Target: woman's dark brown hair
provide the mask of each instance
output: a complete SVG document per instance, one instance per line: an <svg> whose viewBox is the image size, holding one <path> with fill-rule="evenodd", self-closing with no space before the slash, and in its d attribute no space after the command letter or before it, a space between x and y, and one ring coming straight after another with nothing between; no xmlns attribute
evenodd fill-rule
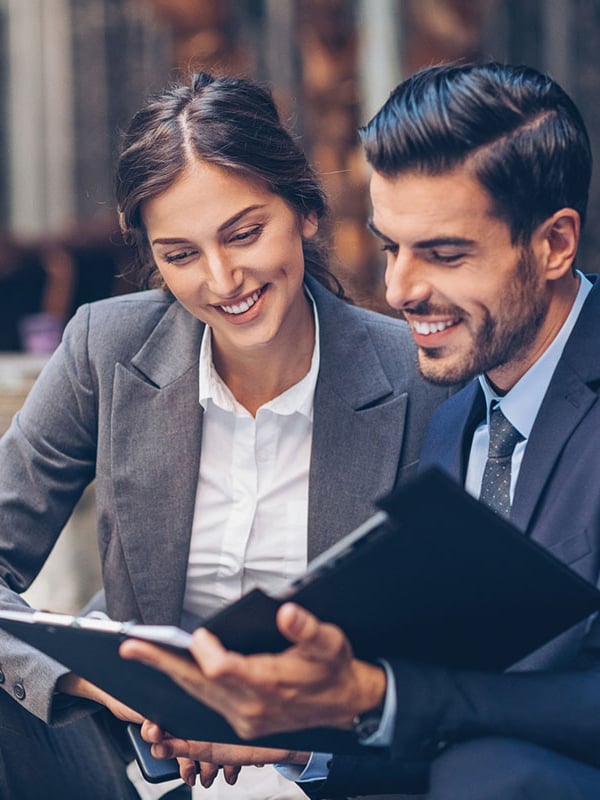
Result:
<svg viewBox="0 0 600 800"><path fill-rule="evenodd" d="M271 94L251 81L230 77L217 77L204 73L196 73L187 84L173 87L152 98L135 114L125 135L116 171L116 194L122 230L127 242L136 246L138 278L143 286L162 287L162 281L153 260L141 215L142 203L168 189L193 160L198 158L254 181L260 181L268 190L284 199L301 217L313 213L319 221L319 235L303 241L305 270L329 289L341 295L341 286L328 269L328 205L318 180L302 151L282 124Z"/></svg>

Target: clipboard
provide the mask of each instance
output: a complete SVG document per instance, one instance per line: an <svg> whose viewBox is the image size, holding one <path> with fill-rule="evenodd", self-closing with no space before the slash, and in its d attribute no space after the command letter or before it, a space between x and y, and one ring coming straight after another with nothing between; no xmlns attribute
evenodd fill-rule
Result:
<svg viewBox="0 0 600 800"><path fill-rule="evenodd" d="M244 653L277 652L289 645L276 629L275 614L281 603L293 599L326 621L336 623L347 633L356 655L364 659L405 658L457 668L501 671L600 609L600 591L471 496L438 469L430 469L378 503L381 510L309 564L307 572L275 597L254 589L204 623L227 647ZM0 627L38 648L181 738L244 744L222 717L184 692L167 676L145 665L119 658L118 647L125 638L134 636L185 650L190 635L170 626L150 626L27 611L0 611ZM267 736L251 742L258 746L345 753L364 752L351 733L328 727Z"/></svg>

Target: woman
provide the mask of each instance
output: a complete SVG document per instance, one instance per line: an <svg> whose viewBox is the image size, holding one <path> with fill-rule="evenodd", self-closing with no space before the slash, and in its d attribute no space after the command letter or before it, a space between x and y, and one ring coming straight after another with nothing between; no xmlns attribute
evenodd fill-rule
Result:
<svg viewBox="0 0 600 800"><path fill-rule="evenodd" d="M137 245L141 275L152 290L84 306L67 327L63 341L0 444L0 601L5 608L23 603L18 596L35 577L85 486L95 477L99 536L107 609L110 617L190 627L257 584L272 590L303 572L308 560L373 513L372 501L405 477L415 467L423 425L445 392L427 386L415 372L412 340L404 324L351 306L339 298L339 286L327 270L323 240L327 210L323 194L306 159L282 125L269 93L248 81L197 74L189 83L152 99L134 118L125 139L117 170L117 199L124 234ZM0 727L23 728L58 754L47 762L47 786L77 785L80 797L133 797L117 753L99 756L114 743L101 728L112 715L87 716L92 699L123 719L138 717L92 685L13 639L2 637L3 689ZM269 768L249 775L239 794L245 798L287 797L300 791ZM29 773L10 764L10 747L2 744L7 785L17 784L24 799ZM74 723L56 730L27 715L7 695L19 683L19 703L46 723ZM81 756L72 774L70 741ZM81 755L94 735L92 757ZM21 748L20 764L30 761Z"/></svg>

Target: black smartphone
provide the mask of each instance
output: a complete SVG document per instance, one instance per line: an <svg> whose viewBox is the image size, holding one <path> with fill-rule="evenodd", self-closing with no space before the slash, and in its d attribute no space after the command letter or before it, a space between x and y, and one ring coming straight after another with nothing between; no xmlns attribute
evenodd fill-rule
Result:
<svg viewBox="0 0 600 800"><path fill-rule="evenodd" d="M175 758L167 759L158 759L154 758L151 752L151 745L142 738L139 725L131 723L127 724L127 731L129 739L132 745L137 763L145 780L151 783L158 783L180 777L179 765Z"/></svg>

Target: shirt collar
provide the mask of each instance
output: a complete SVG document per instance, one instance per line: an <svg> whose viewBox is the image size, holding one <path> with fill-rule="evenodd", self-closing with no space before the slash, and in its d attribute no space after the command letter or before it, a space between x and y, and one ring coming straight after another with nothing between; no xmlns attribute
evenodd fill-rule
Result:
<svg viewBox="0 0 600 800"><path fill-rule="evenodd" d="M311 293L305 283L304 290L311 303L314 317L315 331L315 342L309 371L301 380L261 407L281 415L301 414L312 421L313 415L313 403L320 363L320 332L317 306ZM212 356L212 331L208 325L204 327L199 358L199 402L206 412L210 400L217 406L239 416L248 416L249 412L239 403L215 369Z"/></svg>
<svg viewBox="0 0 600 800"><path fill-rule="evenodd" d="M570 312L554 340L538 359L507 394L501 397L494 392L484 375L479 375L479 381L486 400L486 417L489 424L490 407L492 403L500 405L503 413L515 428L527 439L529 436L543 399L567 341L573 329L592 284L579 270L580 285Z"/></svg>

